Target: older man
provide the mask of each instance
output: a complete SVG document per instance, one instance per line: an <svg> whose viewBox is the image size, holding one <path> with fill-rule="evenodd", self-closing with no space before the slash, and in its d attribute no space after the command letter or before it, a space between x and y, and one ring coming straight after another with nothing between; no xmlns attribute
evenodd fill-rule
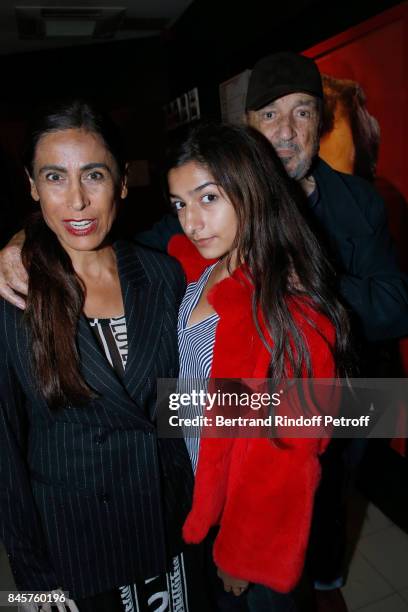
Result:
<svg viewBox="0 0 408 612"><path fill-rule="evenodd" d="M257 63L252 71L247 94L246 107L249 123L263 133L273 146L285 166L289 176L300 182L306 193L310 194L315 188L315 181L310 173L311 166L319 148L319 129L323 94L320 74L313 61L305 57L290 53L279 53L262 59Z"/></svg>
<svg viewBox="0 0 408 612"><path fill-rule="evenodd" d="M366 338L371 341L379 341L408 335L408 280L398 269L388 231L384 204L373 188L366 182L354 176L338 173L318 158L319 139L323 93L320 74L315 63L310 59L296 54L283 52L263 58L255 65L250 78L247 97L247 115L249 123L263 133L274 147L290 176L300 183L307 197L306 203L313 221L320 231L321 236L337 263L340 292L359 320Z"/></svg>

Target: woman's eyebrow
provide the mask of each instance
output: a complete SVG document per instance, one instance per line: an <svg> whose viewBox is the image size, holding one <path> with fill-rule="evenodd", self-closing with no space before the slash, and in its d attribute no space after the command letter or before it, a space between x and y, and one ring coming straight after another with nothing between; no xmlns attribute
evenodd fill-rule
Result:
<svg viewBox="0 0 408 612"><path fill-rule="evenodd" d="M80 172L98 168L107 170L112 175L112 169L106 164L102 162L91 162L80 167ZM39 174L49 171L53 171L58 172L65 173L69 172L67 168L59 165L49 164L50 165L45 165L40 168Z"/></svg>
<svg viewBox="0 0 408 612"><path fill-rule="evenodd" d="M196 192L200 191L208 186L213 185L218 187L217 183L216 183L213 181L209 181L204 183L203 184L198 186L192 190L192 192Z"/></svg>
<svg viewBox="0 0 408 612"><path fill-rule="evenodd" d="M65 167L56 165L45 165L40 168L39 173L44 173L42 172L50 171L67 172L67 170Z"/></svg>
<svg viewBox="0 0 408 612"><path fill-rule="evenodd" d="M88 170L97 168L101 168L107 170L108 172L112 172L111 171L110 167L106 164L101 162L91 162L81 167L81 170Z"/></svg>
<svg viewBox="0 0 408 612"><path fill-rule="evenodd" d="M189 191L188 193L191 194L198 192L202 190L208 186L213 185L217 187L218 187L218 184L212 181L209 181L204 183ZM178 198L181 197L175 194L169 193L169 196L174 198Z"/></svg>

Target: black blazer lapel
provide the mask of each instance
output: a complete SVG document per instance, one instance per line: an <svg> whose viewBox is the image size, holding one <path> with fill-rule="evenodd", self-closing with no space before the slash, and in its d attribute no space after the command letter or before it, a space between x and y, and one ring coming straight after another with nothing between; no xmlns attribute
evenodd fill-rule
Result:
<svg viewBox="0 0 408 612"><path fill-rule="evenodd" d="M163 316L161 300L162 289L160 280L151 281L137 254L137 248L130 244L120 241L114 244L116 254L126 318L128 338L128 358L123 381L118 377L103 353L84 315L80 317L78 329L78 343L81 359L81 365L84 376L89 384L103 399L104 408L108 410L110 419L125 423L131 421L132 425L147 428L152 428L149 415L145 409L143 387L148 388L147 380L153 365L160 342Z"/></svg>
<svg viewBox="0 0 408 612"><path fill-rule="evenodd" d="M149 426L148 416L143 407L137 404L129 395L126 389L103 353L84 315L81 315L78 330L78 343L81 359L81 369L86 380L91 387L102 399L102 404L111 424L117 426L122 424L126 427L126 423L145 428ZM102 414L97 398L95 402L97 411L96 423L100 426ZM93 422L91 406L86 411L86 417L89 422Z"/></svg>
<svg viewBox="0 0 408 612"><path fill-rule="evenodd" d="M136 247L119 241L115 246L125 311L128 337L128 358L123 382L130 396L136 401L151 371L160 342L163 318L162 297L162 284L160 280L151 281L138 256Z"/></svg>

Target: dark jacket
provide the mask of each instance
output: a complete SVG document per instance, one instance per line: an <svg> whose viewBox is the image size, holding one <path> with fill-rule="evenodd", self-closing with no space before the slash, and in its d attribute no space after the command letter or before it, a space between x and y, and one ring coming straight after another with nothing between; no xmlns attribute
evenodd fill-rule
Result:
<svg viewBox="0 0 408 612"><path fill-rule="evenodd" d="M141 578L152 577L165 569L168 559L180 547L179 532L191 502L192 474L183 440L158 440L155 432L156 378L178 376L178 363L176 327L178 306L185 289L184 277L177 263L167 256L121 242L115 245L127 321L129 353L124 380L119 379L99 347L85 318L81 316L77 337L83 374L89 384L98 394L98 398L84 407L74 405L51 412L44 401L34 390L35 386L30 371L30 351L28 337L21 312L1 299L0 305L0 536L6 547L18 589L45 590L62 587L74 598L85 597Z"/></svg>
<svg viewBox="0 0 408 612"><path fill-rule="evenodd" d="M318 159L313 169L313 175L317 182L319 195L318 200L308 199L311 221L322 240L323 245L333 256L339 275L339 291L353 312L358 317L359 327L368 341L381 341L408 335L408 277L399 270L388 230L384 203L373 187L366 181L357 177L337 172L322 160ZM138 235L137 240L142 244L165 251L171 236L182 231L176 216L167 215L149 231Z"/></svg>
<svg viewBox="0 0 408 612"><path fill-rule="evenodd" d="M359 320L366 338L371 341L378 341L402 337L408 335L408 277L400 271L388 229L386 212L384 202L370 183L358 177L337 172L320 159L313 170L313 175L318 185L319 199L315 204L311 204L311 212L320 227L325 245L332 254L337 264L341 294Z"/></svg>

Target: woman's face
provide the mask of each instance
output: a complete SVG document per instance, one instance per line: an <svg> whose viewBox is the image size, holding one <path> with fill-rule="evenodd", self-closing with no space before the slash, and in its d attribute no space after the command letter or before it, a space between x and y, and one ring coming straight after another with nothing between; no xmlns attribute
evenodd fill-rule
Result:
<svg viewBox="0 0 408 612"><path fill-rule="evenodd" d="M170 197L184 231L188 237L195 245L203 257L207 259L219 258L231 252L238 228L238 222L235 210L231 202L204 165L192 161L170 171L168 177Z"/></svg>
<svg viewBox="0 0 408 612"><path fill-rule="evenodd" d="M73 251L93 251L102 245L110 230L116 215L117 181L117 164L99 135L80 129L67 129L43 135L37 143L33 167L33 175L30 179L32 198L40 203L44 219L48 226L56 235L64 249L69 253ZM124 182L120 187L120 197L124 198L128 192Z"/></svg>

